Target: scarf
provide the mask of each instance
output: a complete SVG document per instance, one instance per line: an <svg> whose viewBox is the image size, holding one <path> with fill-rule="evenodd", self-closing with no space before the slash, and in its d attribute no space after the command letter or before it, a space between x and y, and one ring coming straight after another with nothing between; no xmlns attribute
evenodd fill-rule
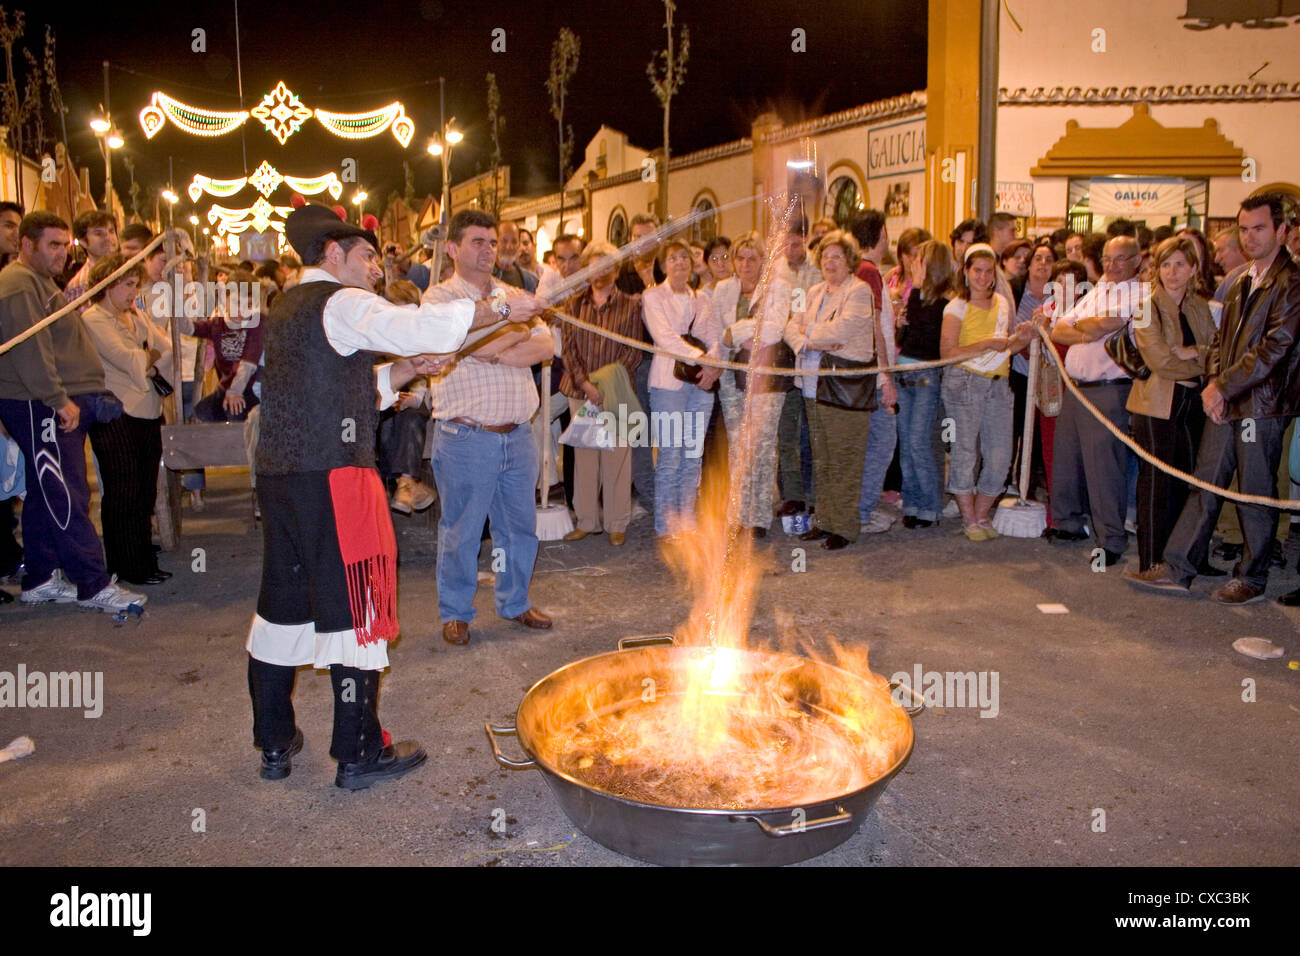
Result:
<svg viewBox="0 0 1300 956"><path fill-rule="evenodd" d="M397 546L382 482L373 468L345 467L329 471L330 488L340 551L344 565L350 610L358 643L363 645L397 637L399 629L396 607L396 574Z"/></svg>

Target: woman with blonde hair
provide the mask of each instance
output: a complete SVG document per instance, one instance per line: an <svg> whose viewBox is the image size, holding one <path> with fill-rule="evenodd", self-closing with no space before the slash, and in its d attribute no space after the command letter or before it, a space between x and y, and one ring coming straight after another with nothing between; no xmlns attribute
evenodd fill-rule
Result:
<svg viewBox="0 0 1300 956"><path fill-rule="evenodd" d="M756 538L765 537L772 519L777 449L777 429L789 378L726 370L720 381L720 399L730 447L732 481L740 484L738 523ZM757 350L756 365L770 367L793 367L793 359L783 339L790 312L792 289L771 270L766 283L760 286L765 259L764 244L756 232L740 236L730 248L736 274L719 282L713 292L713 307L730 360L747 365ZM750 404L750 421L743 420L747 394Z"/></svg>
<svg viewBox="0 0 1300 956"><path fill-rule="evenodd" d="M1181 234L1160 242L1153 255L1156 277L1149 297L1133 322L1133 338L1151 375L1135 380L1125 406L1130 413L1130 434L1140 446L1178 470L1192 473L1205 420L1200 394L1209 347L1215 333L1214 304L1207 301L1197 245L1192 237ZM1189 486L1140 458L1136 500L1140 573L1162 561L1163 551L1188 495Z"/></svg>
<svg viewBox="0 0 1300 956"><path fill-rule="evenodd" d="M817 504L816 527L799 536L803 541L820 540L827 550L839 550L856 541L861 529L858 508L871 411L876 405L875 375L829 376L802 375L795 379L802 390L811 435ZM785 339L794 351L799 369L835 368L842 371L873 365L876 354L874 311L870 286L853 274L862 260L858 244L850 233L838 229L825 234L815 249L815 260L825 280L809 289L805 311L788 322Z"/></svg>
<svg viewBox="0 0 1300 956"><path fill-rule="evenodd" d="M1034 333L1028 324L1011 331L1011 303L995 291L998 264L992 247L980 242L965 249L963 268L957 273L956 296L944 310L940 346L941 358L966 360L946 368L941 389L945 410L954 423L954 440L950 458L948 489L957 500L966 536L970 541L985 541L996 537L989 514L1003 491L1011 460L1013 435L1012 423L1013 397L1009 384L1010 354L1024 347Z"/></svg>

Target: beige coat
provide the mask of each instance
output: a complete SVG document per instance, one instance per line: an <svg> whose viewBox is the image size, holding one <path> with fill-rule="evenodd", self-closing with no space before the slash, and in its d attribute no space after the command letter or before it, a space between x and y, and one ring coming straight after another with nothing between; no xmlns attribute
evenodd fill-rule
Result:
<svg viewBox="0 0 1300 956"><path fill-rule="evenodd" d="M806 348L823 351L839 345L835 353L840 357L861 362L870 362L875 357L873 302L870 287L856 276L851 276L826 300L826 283L818 283L808 292L806 311L793 317L787 326L785 338L797 355Z"/></svg>
<svg viewBox="0 0 1300 956"><path fill-rule="evenodd" d="M1179 359L1172 350L1182 344L1182 332L1178 306L1163 288L1155 286L1150 300L1149 321L1142 320L1148 311L1145 307L1133 319L1134 339L1151 373L1147 379L1134 381L1126 406L1129 412L1166 420L1170 417L1174 392L1178 381L1196 379L1204 375L1209 346L1215 334L1215 326L1207 301L1199 295L1187 294L1181 303L1196 341L1197 355L1196 359Z"/></svg>
<svg viewBox="0 0 1300 956"><path fill-rule="evenodd" d="M95 303L83 313L82 320L102 360L107 388L122 402L126 414L142 419L156 419L162 414L162 400L147 377L151 366L146 348L154 347L162 354L157 367L166 379L171 379L172 363L171 345L157 326L134 310L128 313L132 326L129 330L105 309L102 303Z"/></svg>

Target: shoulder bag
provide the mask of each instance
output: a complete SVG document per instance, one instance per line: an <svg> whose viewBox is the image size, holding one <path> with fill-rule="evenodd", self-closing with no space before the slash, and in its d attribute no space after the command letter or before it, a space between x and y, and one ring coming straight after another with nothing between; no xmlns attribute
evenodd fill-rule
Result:
<svg viewBox="0 0 1300 956"><path fill-rule="evenodd" d="M1151 372L1139 349L1129 334L1127 324L1106 338L1104 344L1105 351L1112 361L1134 379L1139 381L1149 379Z"/></svg>

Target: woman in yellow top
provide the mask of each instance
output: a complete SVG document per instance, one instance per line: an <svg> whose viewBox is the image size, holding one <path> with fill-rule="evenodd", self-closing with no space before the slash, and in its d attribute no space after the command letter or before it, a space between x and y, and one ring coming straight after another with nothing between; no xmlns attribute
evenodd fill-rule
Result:
<svg viewBox="0 0 1300 956"><path fill-rule="evenodd" d="M989 515L1003 490L1011 461L1013 396L1009 386L1010 355L1025 347L1033 333L1033 326L1027 323L1010 332L1012 304L994 291L997 277L996 255L989 245L980 242L966 248L963 267L956 277L956 296L944 310L940 344L940 358L966 360L945 369L941 392L947 416L953 420L954 435L949 464L948 489L958 503L966 536L974 542L996 537Z"/></svg>

